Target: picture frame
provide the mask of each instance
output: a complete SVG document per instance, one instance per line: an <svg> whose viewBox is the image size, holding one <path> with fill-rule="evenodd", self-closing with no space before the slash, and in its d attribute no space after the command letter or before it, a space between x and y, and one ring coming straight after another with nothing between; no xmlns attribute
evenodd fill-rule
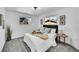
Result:
<svg viewBox="0 0 79 59"><path fill-rule="evenodd" d="M0 14L0 26L2 26L2 14Z"/></svg>
<svg viewBox="0 0 79 59"><path fill-rule="evenodd" d="M60 18L60 25L65 25L66 23L65 22L66 16L65 15L61 15Z"/></svg>
<svg viewBox="0 0 79 59"><path fill-rule="evenodd" d="M44 18L44 24L47 22L51 22L57 25L58 23L58 16L56 15L54 16L49 16Z"/></svg>
<svg viewBox="0 0 79 59"><path fill-rule="evenodd" d="M21 24L30 24L31 22L31 18L29 17L20 17L19 22Z"/></svg>

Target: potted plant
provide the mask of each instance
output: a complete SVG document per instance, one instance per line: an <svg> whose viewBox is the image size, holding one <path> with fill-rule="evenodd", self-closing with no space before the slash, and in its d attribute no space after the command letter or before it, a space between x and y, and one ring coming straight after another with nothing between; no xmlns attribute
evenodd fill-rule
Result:
<svg viewBox="0 0 79 59"><path fill-rule="evenodd" d="M10 41L11 40L12 32L12 31L9 25L8 27L7 25L6 30L6 41Z"/></svg>

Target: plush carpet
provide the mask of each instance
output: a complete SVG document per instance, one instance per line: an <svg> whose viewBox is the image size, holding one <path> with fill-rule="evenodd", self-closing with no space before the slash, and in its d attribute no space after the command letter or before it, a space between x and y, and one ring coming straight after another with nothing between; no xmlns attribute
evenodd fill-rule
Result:
<svg viewBox="0 0 79 59"><path fill-rule="evenodd" d="M29 46L22 40L25 38L21 37L23 38L12 39L11 41L6 42L4 47L2 51L3 52L31 52L31 50ZM63 43L58 43L56 47L51 47L45 52L79 52L79 51L72 47L68 45L64 45Z"/></svg>

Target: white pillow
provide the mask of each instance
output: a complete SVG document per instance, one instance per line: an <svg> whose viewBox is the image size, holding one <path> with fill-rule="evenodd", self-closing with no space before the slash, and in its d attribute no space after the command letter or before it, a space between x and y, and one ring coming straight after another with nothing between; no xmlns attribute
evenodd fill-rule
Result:
<svg viewBox="0 0 79 59"><path fill-rule="evenodd" d="M45 28L45 33L50 33L51 31L51 29L49 28Z"/></svg>
<svg viewBox="0 0 79 59"><path fill-rule="evenodd" d="M56 32L56 29L51 29L51 32L52 34Z"/></svg>
<svg viewBox="0 0 79 59"><path fill-rule="evenodd" d="M40 32L44 33L45 32L45 28L43 26L41 29L40 27Z"/></svg>

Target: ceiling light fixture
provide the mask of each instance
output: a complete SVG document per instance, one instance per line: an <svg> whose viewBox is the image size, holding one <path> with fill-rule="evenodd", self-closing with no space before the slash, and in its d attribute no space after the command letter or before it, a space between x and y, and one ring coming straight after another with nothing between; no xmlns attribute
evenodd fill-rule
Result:
<svg viewBox="0 0 79 59"><path fill-rule="evenodd" d="M38 7L33 7L35 11Z"/></svg>

